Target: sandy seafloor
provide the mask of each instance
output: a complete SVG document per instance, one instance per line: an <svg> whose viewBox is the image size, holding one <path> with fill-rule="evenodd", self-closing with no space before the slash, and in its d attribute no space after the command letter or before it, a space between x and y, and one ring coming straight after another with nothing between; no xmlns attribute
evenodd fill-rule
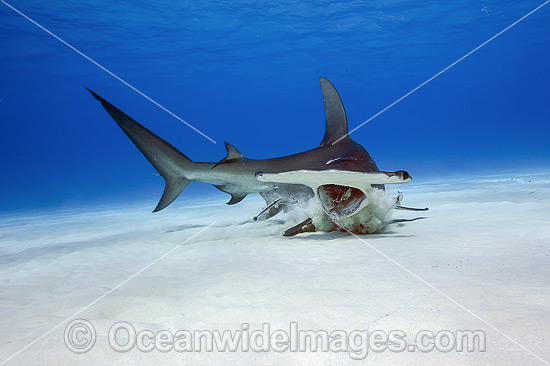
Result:
<svg viewBox="0 0 550 366"><path fill-rule="evenodd" d="M393 195L397 187L404 192L404 205L430 207L429 213L395 211L390 220L426 217L420 220L391 223L381 234L362 236L366 243L345 233L316 233L287 238L279 234L294 223L278 217L259 224L251 220L264 204L260 198L249 198L236 206L225 206L226 197L204 200L182 196L173 206L156 215L150 212L156 201L126 206L0 216L0 287L0 363L132 276L215 220L215 224L75 316L89 320L98 331L95 346L86 354L74 354L63 344L65 323L7 361L4 365L55 364L94 365L102 364L261 365L542 365L546 364L493 328L497 328L546 361L550 361L550 173L532 171L483 176L451 177L387 188ZM364 361L354 361L344 352L239 352L163 353L158 351L117 353L108 346L107 331L117 321L128 321L138 329L163 330L240 329L242 323L249 323L252 330L270 322L272 329L288 330L291 322L306 330L404 330L410 342L420 330L485 330L488 349L484 352L370 352ZM470 310L471 314L378 252L373 247Z"/></svg>

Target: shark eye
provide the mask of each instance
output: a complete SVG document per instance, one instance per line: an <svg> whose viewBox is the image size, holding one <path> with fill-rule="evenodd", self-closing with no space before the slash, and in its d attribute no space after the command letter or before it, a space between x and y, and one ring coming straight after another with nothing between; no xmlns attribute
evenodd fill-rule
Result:
<svg viewBox="0 0 550 366"><path fill-rule="evenodd" d="M323 208L328 215L334 217L347 217L356 213L366 196L361 190L353 187L330 184L322 185L318 188L318 194Z"/></svg>

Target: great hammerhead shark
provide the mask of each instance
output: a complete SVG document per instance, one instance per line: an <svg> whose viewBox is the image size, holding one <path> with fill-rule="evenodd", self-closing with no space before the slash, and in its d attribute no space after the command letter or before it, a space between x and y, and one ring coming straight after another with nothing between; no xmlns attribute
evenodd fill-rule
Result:
<svg viewBox="0 0 550 366"><path fill-rule="evenodd" d="M259 160L246 158L233 146L226 142L227 156L218 162L193 162L170 144L147 129L91 90L87 89L102 105L120 127L166 181L164 193L153 212L158 212L173 202L187 185L194 181L206 182L231 195L228 205L237 204L249 194L258 192L266 201L267 206L254 220L265 219L287 210L297 207L314 207L306 212L310 217L285 232L287 236L306 231L331 231L340 228L359 233L377 232L380 228L385 215L392 208L409 209L400 205L401 193L390 206L379 196L385 189L385 184L410 182L411 177L406 171L382 172L365 149L349 137L346 114L339 95L333 85L326 78L320 78L325 114L325 133L320 145L314 149L283 157Z"/></svg>

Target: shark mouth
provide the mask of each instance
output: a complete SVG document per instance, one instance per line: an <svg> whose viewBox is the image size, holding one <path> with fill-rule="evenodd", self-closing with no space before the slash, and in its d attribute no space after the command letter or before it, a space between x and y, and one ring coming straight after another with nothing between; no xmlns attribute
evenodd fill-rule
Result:
<svg viewBox="0 0 550 366"><path fill-rule="evenodd" d="M319 186L318 193L323 209L328 216L337 218L348 217L356 213L361 206L362 202L366 199L366 195L362 190L349 186L330 184L329 184Z"/></svg>

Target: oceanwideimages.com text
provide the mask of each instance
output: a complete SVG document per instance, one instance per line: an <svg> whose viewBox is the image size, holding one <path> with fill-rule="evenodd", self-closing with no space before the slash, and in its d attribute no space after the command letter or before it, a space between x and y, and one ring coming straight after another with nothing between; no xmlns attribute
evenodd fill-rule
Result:
<svg viewBox="0 0 550 366"><path fill-rule="evenodd" d="M118 352L129 352L135 350L142 352L312 352L346 352L353 360L364 360L370 352L484 352L486 348L486 334L480 330L422 330L409 337L403 330L354 330L350 331L340 330L302 330L297 322L290 323L288 329L273 329L268 322L255 327L243 322L239 329L227 330L158 330L138 329L129 322L117 322L110 327L107 336L110 348ZM68 324L65 330L65 342L70 350L76 353L85 353L93 348L97 334L92 324L84 319L77 319Z"/></svg>

